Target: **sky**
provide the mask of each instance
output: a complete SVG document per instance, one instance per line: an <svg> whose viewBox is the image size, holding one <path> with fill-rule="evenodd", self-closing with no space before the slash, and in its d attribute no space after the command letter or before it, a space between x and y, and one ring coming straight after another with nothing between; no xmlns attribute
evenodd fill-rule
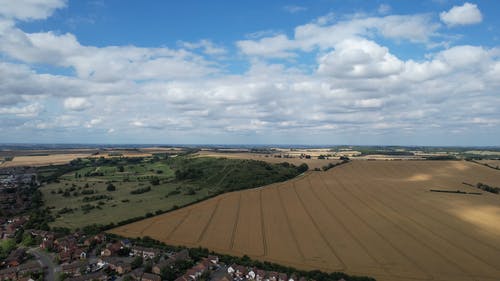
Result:
<svg viewBox="0 0 500 281"><path fill-rule="evenodd" d="M101 143L208 144L407 145L500 146L500 1L456 1L452 0L396 1L332 0L302 1L226 1L54 0L0 0L0 143Z"/></svg>

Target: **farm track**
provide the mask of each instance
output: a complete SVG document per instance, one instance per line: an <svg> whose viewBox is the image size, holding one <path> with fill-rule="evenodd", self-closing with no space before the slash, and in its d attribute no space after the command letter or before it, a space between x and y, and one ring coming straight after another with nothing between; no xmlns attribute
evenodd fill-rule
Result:
<svg viewBox="0 0 500 281"><path fill-rule="evenodd" d="M218 252L240 256L246 254L253 258L279 263L305 269L317 269L327 271L342 271L352 274L372 276L383 281L470 281L500 281L500 264L495 262L500 259L500 229L493 223L500 220L500 198L490 194L475 196L448 194L435 194L427 191L433 187L473 190L469 187L461 185L462 181L474 183L482 181L494 185L500 185L500 175L497 171L480 165L457 161L355 161L324 172L311 172L286 182L255 189L229 193L162 215L117 228L110 232L128 236L147 235L170 244L207 247ZM474 212L462 216L461 210ZM487 221L476 221L484 217Z"/></svg>
<svg viewBox="0 0 500 281"><path fill-rule="evenodd" d="M236 218L234 221L233 227L232 229L231 238L230 242L229 249L233 250L234 246L234 243L239 220L241 205L241 200L242 196L241 192L238 196L238 202L237 207Z"/></svg>

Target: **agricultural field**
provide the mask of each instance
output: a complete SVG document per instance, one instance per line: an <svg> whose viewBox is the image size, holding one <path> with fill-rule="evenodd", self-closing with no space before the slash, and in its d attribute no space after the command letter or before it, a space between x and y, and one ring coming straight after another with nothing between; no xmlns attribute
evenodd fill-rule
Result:
<svg viewBox="0 0 500 281"><path fill-rule="evenodd" d="M37 166L52 165L65 164L77 158L82 158L89 157L91 154L84 154L80 153L76 154L70 153L72 154L61 154L47 155L25 156L18 156L14 157L11 161L6 161L0 164L0 167L29 166Z"/></svg>
<svg viewBox="0 0 500 281"><path fill-rule="evenodd" d="M336 167L325 172L312 172L285 182L272 184L261 188L226 193L202 202L164 214L112 229L111 233L129 237L148 236L172 245L201 246L218 252L236 255L247 255L253 258L292 266L303 269L317 269L327 271L343 271L349 274L371 276L383 281L433 280L440 281L457 280L494 281L500 278L500 195L485 192L473 186L480 182L493 186L500 186L500 172L475 163L463 161L366 161L358 160ZM435 192L429 190L459 191L478 194Z"/></svg>
<svg viewBox="0 0 500 281"><path fill-rule="evenodd" d="M491 167L496 169L500 169L500 160L479 160L476 162L483 164L484 164Z"/></svg>
<svg viewBox="0 0 500 281"><path fill-rule="evenodd" d="M231 159L247 159L251 160L264 161L270 163L276 164L280 163L285 162L298 166L304 163L308 165L309 169L321 168L331 163L335 164L341 162L338 157L329 157L329 159L317 159L317 155L310 159L303 158L299 158L300 154L298 155L294 155L293 158L282 158L274 157L274 154L250 153L239 152L237 153L229 153L209 151L201 151L197 154L204 157L223 157ZM327 155L327 152L323 153Z"/></svg>
<svg viewBox="0 0 500 281"><path fill-rule="evenodd" d="M293 178L301 172L297 168L287 164L275 165L257 161L215 158L183 157L179 156L166 159L152 158L94 158L81 159L74 162L78 169L67 172L57 177L52 176L61 168L49 166L39 169L39 176L51 182L41 187L45 206L49 207L55 219L50 226L65 227L73 229L91 224L104 224L115 223L136 217L151 216L156 213L180 207L199 200L229 191L256 187Z"/></svg>

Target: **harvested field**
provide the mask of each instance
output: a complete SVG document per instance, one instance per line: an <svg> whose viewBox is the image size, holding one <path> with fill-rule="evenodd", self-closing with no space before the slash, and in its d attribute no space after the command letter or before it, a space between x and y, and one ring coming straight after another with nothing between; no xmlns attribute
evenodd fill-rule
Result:
<svg viewBox="0 0 500 281"><path fill-rule="evenodd" d="M77 158L82 158L89 157L91 154L53 154L55 155L31 156L17 156L11 161L7 161L1 164L0 167L26 166L41 166L50 165L65 164Z"/></svg>
<svg viewBox="0 0 500 281"><path fill-rule="evenodd" d="M0 167L28 166L32 166L36 167L41 166L66 164L75 159L80 158L84 158L91 157L95 158L106 157L104 158L117 157L107 153L94 155L90 154L76 153L70 153L68 154L51 154L49 155L15 156L12 161L6 161L0 164ZM123 157L149 157L153 154L141 152L124 152L120 155Z"/></svg>
<svg viewBox="0 0 500 281"><path fill-rule="evenodd" d="M206 151L202 151L197 154L206 157L220 157L238 159L246 159L262 161L275 164L280 163L287 162L294 165L298 166L305 162L309 167L309 169L320 168L329 164L330 163L337 163L341 161L337 157L333 157L329 159L317 159L317 157L310 159L301 158L297 155L293 158L278 158L271 154L247 153L226 153Z"/></svg>
<svg viewBox="0 0 500 281"><path fill-rule="evenodd" d="M432 189L478 192L476 188L462 184L462 182L473 184L480 182L494 186L500 186L500 172L477 164L463 161L363 161L359 160L322 172L311 172L301 177L283 183L266 186L261 188L225 194L200 203L165 214L114 229L110 232L130 237L147 235L170 244L192 246L203 246L219 252L237 255L246 254L256 259L271 261L304 269L318 269L326 271L342 271L351 274L372 276L383 281L437 280L464 280L487 281L500 280L500 195L484 192L480 195L470 195L428 191Z"/></svg>
<svg viewBox="0 0 500 281"><path fill-rule="evenodd" d="M500 166L500 160L478 160L480 161L476 161L482 164L485 164L493 168L499 168Z"/></svg>

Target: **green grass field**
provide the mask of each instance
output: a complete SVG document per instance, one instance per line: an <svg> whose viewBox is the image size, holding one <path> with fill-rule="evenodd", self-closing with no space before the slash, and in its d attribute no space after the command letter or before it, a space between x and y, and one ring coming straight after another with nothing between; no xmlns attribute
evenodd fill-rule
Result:
<svg viewBox="0 0 500 281"><path fill-rule="evenodd" d="M57 181L41 186L45 205L50 208L55 220L50 226L57 227L77 228L92 224L105 224L114 223L155 212L159 210L169 210L176 206L180 207L193 202L224 192L260 186L288 179L295 176L299 173L295 167L286 165L272 164L250 160L180 157L162 160L145 159L138 163L121 162L111 163L83 162L86 167L60 175ZM110 184L114 186L114 190L107 189Z"/></svg>

